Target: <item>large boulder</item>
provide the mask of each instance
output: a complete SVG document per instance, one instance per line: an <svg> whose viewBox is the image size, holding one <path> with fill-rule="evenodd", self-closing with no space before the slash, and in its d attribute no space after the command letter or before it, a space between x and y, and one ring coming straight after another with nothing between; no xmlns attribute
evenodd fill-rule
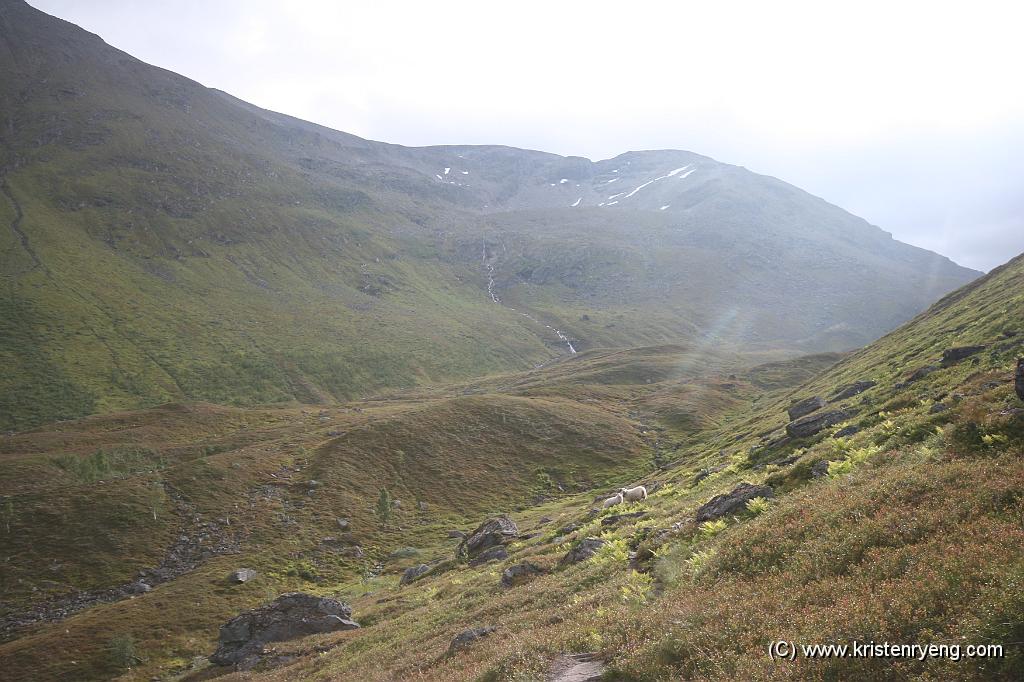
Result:
<svg viewBox="0 0 1024 682"><path fill-rule="evenodd" d="M786 431L789 436L795 438L805 438L815 435L824 429L849 419L852 415L848 410L836 410L827 412L813 414L789 423L786 427Z"/></svg>
<svg viewBox="0 0 1024 682"><path fill-rule="evenodd" d="M986 346L982 345L971 345L973 346L956 347L944 350L941 359L940 363L942 367L948 367L956 364L966 358L985 350Z"/></svg>
<svg viewBox="0 0 1024 682"><path fill-rule="evenodd" d="M1015 392L1020 400L1024 401L1024 358L1019 358L1017 361L1017 365L1015 379Z"/></svg>
<svg viewBox="0 0 1024 682"><path fill-rule="evenodd" d="M351 607L337 600L296 592L283 594L269 604L244 612L233 618L220 628L218 649L209 657L212 663L222 666L232 666L244 670L251 669L259 662L265 643L289 640L310 635L358 628L359 624L351 620Z"/></svg>
<svg viewBox="0 0 1024 682"><path fill-rule="evenodd" d="M456 557L460 559L472 559L489 548L510 543L518 534L518 526L506 515L501 515L487 520L479 526L467 537L461 541L456 550Z"/></svg>
<svg viewBox="0 0 1024 682"><path fill-rule="evenodd" d="M413 566L405 570L402 575L399 582L400 585L405 585L410 584L430 570L430 566L426 564L418 564L420 565Z"/></svg>
<svg viewBox="0 0 1024 682"><path fill-rule="evenodd" d="M859 394L875 386L877 382L870 380L861 380L847 385L843 387L834 395L830 398L829 402L837 402Z"/></svg>
<svg viewBox="0 0 1024 682"><path fill-rule="evenodd" d="M496 545L481 552L473 558L469 560L469 566L473 567L493 561L501 561L508 558L508 553L504 545Z"/></svg>
<svg viewBox="0 0 1024 682"><path fill-rule="evenodd" d="M229 577L229 582L239 584L247 582L256 577L257 573L255 570L247 568L240 568L232 573Z"/></svg>
<svg viewBox="0 0 1024 682"><path fill-rule="evenodd" d="M789 416L790 421L796 420L809 414L821 408L826 406L826 401L818 396L813 396L799 401L793 404L787 411Z"/></svg>
<svg viewBox="0 0 1024 682"><path fill-rule="evenodd" d="M479 639L489 636L496 631L496 626L483 626L465 630L456 635L451 642L448 651L450 655L467 648Z"/></svg>
<svg viewBox="0 0 1024 682"><path fill-rule="evenodd" d="M585 561L593 557L600 548L606 544L605 540L598 538L585 538L569 551L560 561L560 565L568 565Z"/></svg>
<svg viewBox="0 0 1024 682"><path fill-rule="evenodd" d="M742 510L750 500L757 498L771 498L775 496L771 487L764 485L755 485L744 482L727 494L717 495L698 509L695 518L697 523L714 520L736 513Z"/></svg>

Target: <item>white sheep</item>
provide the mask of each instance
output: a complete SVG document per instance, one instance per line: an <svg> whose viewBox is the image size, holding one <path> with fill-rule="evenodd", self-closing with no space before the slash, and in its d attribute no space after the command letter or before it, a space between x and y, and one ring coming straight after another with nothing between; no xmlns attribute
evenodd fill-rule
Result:
<svg viewBox="0 0 1024 682"><path fill-rule="evenodd" d="M646 487L641 485L633 488L621 488L619 495L627 502L641 501L646 499L648 495Z"/></svg>
<svg viewBox="0 0 1024 682"><path fill-rule="evenodd" d="M605 509L622 503L624 499L621 491L613 497L608 498L604 501L603 508Z"/></svg>

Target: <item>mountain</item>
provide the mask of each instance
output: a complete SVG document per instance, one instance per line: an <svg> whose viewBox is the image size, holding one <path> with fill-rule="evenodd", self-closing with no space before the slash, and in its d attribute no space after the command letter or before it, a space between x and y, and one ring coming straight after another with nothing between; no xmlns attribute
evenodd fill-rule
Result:
<svg viewBox="0 0 1024 682"><path fill-rule="evenodd" d="M897 242L880 229L792 186L691 152L635 151L602 162L498 146L411 148L375 142L264 110L133 58L85 31L14 0L0 4L0 191L0 271L4 284L0 311L0 429L20 429L81 415L196 400L236 406L279 403L332 404L339 400L529 367L587 349L682 343L755 351L836 351L861 345L908 319L941 295L979 275L938 255Z"/></svg>

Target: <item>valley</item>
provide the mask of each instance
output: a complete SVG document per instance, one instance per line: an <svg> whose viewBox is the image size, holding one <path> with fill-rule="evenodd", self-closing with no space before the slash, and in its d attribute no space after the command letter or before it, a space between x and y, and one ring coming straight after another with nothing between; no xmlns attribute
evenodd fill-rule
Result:
<svg viewBox="0 0 1024 682"><path fill-rule="evenodd" d="M274 644L259 665L268 680L358 675L361 679L498 679L540 674L559 655L589 651L623 679L655 679L670 672L704 679L778 674L757 643L769 633L814 640L858 635L858 628L894 628L888 636L917 641L925 628L940 640L1007 641L1020 593L1014 586L1024 541L1019 524L1024 412L1013 392L1014 362L1024 338L1012 322L1024 319L1024 262L1019 258L975 284L942 300L917 319L859 352L774 359L675 346L583 352L539 369L325 408L238 409L199 404L113 414L28 431L1 439L4 500L15 500L7 537L17 562L4 562L5 621L60 595L151 580L151 588L56 619L8 630L0 656L18 678L106 677L119 671L108 642L129 636L140 660L124 673L130 678L204 679L230 671L207 664L219 626L235 613L293 589L335 596L352 605L358 630ZM465 532L498 513L510 515L520 529L504 561L468 566L456 560L452 528ZM808 395L832 396L866 378L875 384L833 404L854 416L811 437L785 438L786 406ZM695 524L692 510L744 480L775 491L765 509ZM193 536L197 527L207 529L195 567L164 582L149 578L179 536ZM627 505L639 518L606 524L618 509L588 512L604 491L641 482L653 492L646 502ZM793 619L794 599L826 609L841 592L861 595L857 620L823 621L816 607ZM484 625L499 629L461 655L444 655L450 639L461 629ZM559 565L560 556L588 536L606 543L596 559L573 566ZM91 473L65 463L98 452L137 453ZM499 573L518 562L536 565L539 575L520 587L502 587ZM974 663L978 678L1019 670L1019 648L1002 659ZM948 674L958 663L936 659L900 666L907 677ZM393 519L382 524L374 505L383 486L396 502ZM984 350L939 368L944 349L984 345ZM913 588L927 565L940 565L948 578ZM889 669L887 660L864 660L857 669L869 676ZM423 563L429 570L411 584L397 584L406 569ZM827 661L792 670L816 676L839 664ZM239 586L227 577L242 566L256 575ZM914 613L883 621L882 604ZM886 584L884 602L867 597L879 580ZM804 585L781 600L780 582ZM167 493L153 503L154 483ZM852 435L832 436L852 424Z"/></svg>
<svg viewBox="0 0 1024 682"><path fill-rule="evenodd" d="M882 229L785 181L685 150L651 149L595 160L499 145L402 146L363 138L265 109L130 56L95 35L16 0L0 0L0 571L0 678L15 680L308 680L536 682L695 680L1015 680L1024 678L1024 254L985 274L896 239ZM779 641L812 645L872 642L1000 645L1000 655L965 658L772 658L767 646Z"/></svg>

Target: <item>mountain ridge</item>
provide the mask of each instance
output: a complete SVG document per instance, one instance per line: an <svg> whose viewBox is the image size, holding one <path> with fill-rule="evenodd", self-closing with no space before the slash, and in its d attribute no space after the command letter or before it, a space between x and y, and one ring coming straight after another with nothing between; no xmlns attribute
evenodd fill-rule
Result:
<svg viewBox="0 0 1024 682"><path fill-rule="evenodd" d="M0 269L5 285L0 357L18 369L0 382L0 429L22 428L62 418L186 399L241 405L342 400L390 388L409 387L531 367L574 349L627 347L709 338L732 347L796 352L847 350L879 336L976 274L932 253L900 243L869 223L783 182L684 151L629 152L600 162L502 146L407 147L375 142L266 110L124 54L95 36L13 0L0 5L4 191L0 207Z"/></svg>

